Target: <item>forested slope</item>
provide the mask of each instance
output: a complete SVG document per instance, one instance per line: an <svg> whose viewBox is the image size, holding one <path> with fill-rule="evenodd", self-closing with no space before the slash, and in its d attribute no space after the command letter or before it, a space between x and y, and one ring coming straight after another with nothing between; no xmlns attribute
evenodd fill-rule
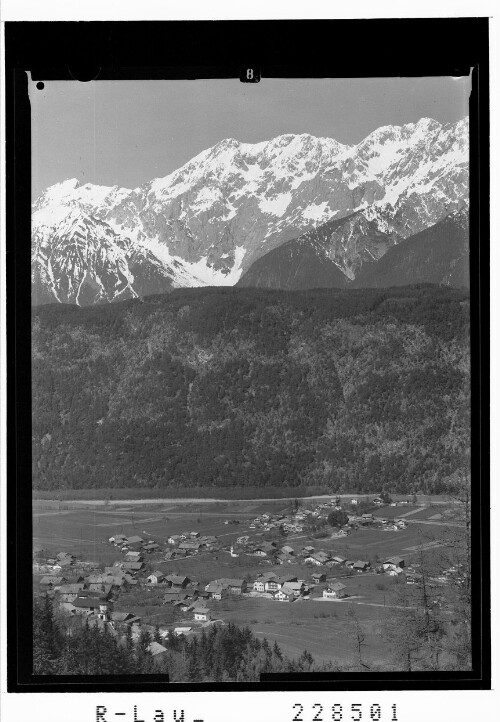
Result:
<svg viewBox="0 0 500 722"><path fill-rule="evenodd" d="M469 306L466 292L429 286L385 290L323 290L291 293L242 288L177 290L168 295L87 308L63 305L43 306L33 311L33 484L36 489L115 487L250 486L323 484L337 491L419 490L439 493L447 481L467 471L469 463Z"/></svg>

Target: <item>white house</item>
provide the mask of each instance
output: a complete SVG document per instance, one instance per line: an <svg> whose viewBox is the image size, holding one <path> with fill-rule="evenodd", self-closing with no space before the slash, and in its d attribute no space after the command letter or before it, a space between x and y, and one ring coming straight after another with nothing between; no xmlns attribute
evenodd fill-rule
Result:
<svg viewBox="0 0 500 722"><path fill-rule="evenodd" d="M194 611L194 619L197 621L209 621L210 619L210 613L209 609L205 608L196 608Z"/></svg>
<svg viewBox="0 0 500 722"><path fill-rule="evenodd" d="M285 585L282 589L278 590L274 595L274 599L277 601L292 602L295 598L294 592L290 588Z"/></svg>
<svg viewBox="0 0 500 722"><path fill-rule="evenodd" d="M150 575L148 576L147 581L150 584L160 584L164 579L165 578L163 573L159 571L155 571Z"/></svg>
<svg viewBox="0 0 500 722"><path fill-rule="evenodd" d="M266 580L264 583L264 588L266 592L271 592L278 591L283 585L283 581L282 581L278 578L274 578L272 579Z"/></svg>

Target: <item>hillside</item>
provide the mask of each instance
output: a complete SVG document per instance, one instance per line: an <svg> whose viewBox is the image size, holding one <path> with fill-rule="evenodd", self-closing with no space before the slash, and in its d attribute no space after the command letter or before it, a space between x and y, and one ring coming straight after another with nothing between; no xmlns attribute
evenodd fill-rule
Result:
<svg viewBox="0 0 500 722"><path fill-rule="evenodd" d="M378 258L402 238L388 229L384 232L380 230L380 221L368 220L362 211L354 214L322 224L259 258L241 278L236 285L289 290L320 288L343 288L347 286L357 270L365 263L371 264L374 258Z"/></svg>
<svg viewBox="0 0 500 722"><path fill-rule="evenodd" d="M429 283L442 284L457 287L469 287L469 217L468 212L464 209L446 217L438 223L390 248L378 261L364 265L352 286L359 287L378 287L403 286L410 283Z"/></svg>
<svg viewBox="0 0 500 722"><path fill-rule="evenodd" d="M314 288L343 288L347 286L348 280L332 260L327 257L321 245L313 241L304 243L297 239L275 249L256 261L237 283L238 286L264 288L283 290L304 290Z"/></svg>
<svg viewBox="0 0 500 722"><path fill-rule="evenodd" d="M33 310L33 484L36 489L109 487L251 486L323 484L338 491L418 490L438 494L449 480L469 468L469 387L468 298L464 291L427 286L385 290L326 290L292 293L241 288L174 290L172 294L85 308L57 303Z"/></svg>

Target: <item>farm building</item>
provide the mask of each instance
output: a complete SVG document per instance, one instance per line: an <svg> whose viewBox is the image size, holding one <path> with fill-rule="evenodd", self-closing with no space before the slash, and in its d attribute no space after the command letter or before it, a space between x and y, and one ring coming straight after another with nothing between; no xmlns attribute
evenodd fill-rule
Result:
<svg viewBox="0 0 500 722"><path fill-rule="evenodd" d="M166 577L166 581L172 586L184 588L189 584L190 580L187 576L183 576L171 574Z"/></svg>
<svg viewBox="0 0 500 722"><path fill-rule="evenodd" d="M83 589L84 585L83 583L78 583L72 584L61 585L59 589L60 601L63 602L71 602L77 598L79 592Z"/></svg>
<svg viewBox="0 0 500 722"><path fill-rule="evenodd" d="M147 552L145 553L150 553L155 552L160 550L160 545L154 542L149 542L143 546L143 551Z"/></svg>
<svg viewBox="0 0 500 722"><path fill-rule="evenodd" d="M96 614L100 613L105 615L109 610L109 604L105 598L93 596L95 597L78 597L71 603L75 614L85 615Z"/></svg>
<svg viewBox="0 0 500 722"><path fill-rule="evenodd" d="M217 600L221 600L224 595L226 590L224 586L217 582L210 582L205 588L205 590L211 598Z"/></svg>
<svg viewBox="0 0 500 722"><path fill-rule="evenodd" d="M370 567L370 562L366 561L359 560L354 563L352 568L356 571L359 572L363 572L367 571Z"/></svg>
<svg viewBox="0 0 500 722"><path fill-rule="evenodd" d="M214 582L220 585L224 588L228 590L230 594L239 595L243 593L246 589L246 584L245 580L241 579L236 579L222 578L214 580Z"/></svg>
<svg viewBox="0 0 500 722"><path fill-rule="evenodd" d="M390 568L394 568L398 567L400 568L404 568L405 563L404 558L402 558L398 556L394 556L384 561L383 564L384 569Z"/></svg>
<svg viewBox="0 0 500 722"><path fill-rule="evenodd" d="M144 563L142 562L124 562L123 565L123 569L132 573L140 571L144 568Z"/></svg>
<svg viewBox="0 0 500 722"><path fill-rule="evenodd" d="M184 541L186 542L181 542L179 545L179 550L184 550L189 553L193 553L199 551L202 545L201 542L197 541Z"/></svg>

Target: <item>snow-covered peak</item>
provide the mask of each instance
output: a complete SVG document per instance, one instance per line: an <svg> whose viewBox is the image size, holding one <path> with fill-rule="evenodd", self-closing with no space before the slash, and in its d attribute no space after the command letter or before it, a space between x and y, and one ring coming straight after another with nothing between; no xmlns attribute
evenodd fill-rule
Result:
<svg viewBox="0 0 500 722"><path fill-rule="evenodd" d="M33 206L33 237L43 285L57 295L65 283L69 260L76 253L79 259L75 265L72 259L73 288L78 289L87 267L93 284L102 285L99 298L117 298L114 287L123 288L120 279L128 279L126 287L140 294L158 292L180 285L234 284L256 259L312 228L362 212L361 225L374 221L379 232L394 238L407 238L459 208L468 194L468 119L444 125L428 117L402 126L388 125L377 129L355 146L344 145L332 138L289 133L256 143L241 142L234 138L226 138L197 154L180 168L131 191L125 188L80 183L76 177L50 187ZM357 247L354 234L351 242L338 245L338 267L351 276L368 258L378 258L386 246L371 235L364 252Z"/></svg>

